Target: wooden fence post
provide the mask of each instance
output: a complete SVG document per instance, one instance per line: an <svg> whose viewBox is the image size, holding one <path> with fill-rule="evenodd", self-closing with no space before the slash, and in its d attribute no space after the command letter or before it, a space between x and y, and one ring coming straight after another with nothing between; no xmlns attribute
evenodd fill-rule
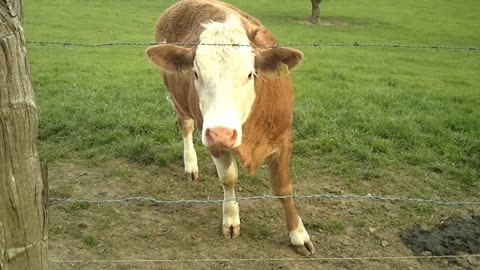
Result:
<svg viewBox="0 0 480 270"><path fill-rule="evenodd" d="M42 174L37 149L38 122L36 105L30 75L22 23L23 19L23 0L0 0L0 270L46 270L48 266L48 249L47 242L48 238L47 209L48 200L46 186L42 181ZM44 170L45 179L47 174Z"/></svg>

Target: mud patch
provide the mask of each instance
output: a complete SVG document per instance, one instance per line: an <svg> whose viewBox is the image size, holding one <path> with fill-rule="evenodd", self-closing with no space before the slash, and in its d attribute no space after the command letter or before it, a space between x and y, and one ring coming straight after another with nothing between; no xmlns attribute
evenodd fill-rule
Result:
<svg viewBox="0 0 480 270"><path fill-rule="evenodd" d="M415 255L421 256L429 252L433 255L437 256L465 254L480 254L480 216L472 216L467 218L457 217L451 217L443 221L430 230L423 228L418 225L405 230L400 233L403 243L412 250Z"/></svg>

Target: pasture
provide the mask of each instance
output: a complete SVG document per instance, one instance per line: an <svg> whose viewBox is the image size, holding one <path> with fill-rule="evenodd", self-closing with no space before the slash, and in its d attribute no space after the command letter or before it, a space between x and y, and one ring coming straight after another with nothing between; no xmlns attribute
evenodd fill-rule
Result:
<svg viewBox="0 0 480 270"><path fill-rule="evenodd" d="M294 146L291 168L294 190L300 194L332 193L337 194L377 194L459 201L480 199L480 55L478 51L391 48L322 47L295 47L305 53L305 60L293 73L295 87ZM144 56L145 46L111 46L94 48L29 44L28 49L32 75L40 117L39 136L40 158L50 165L50 197L105 199L141 196L168 199L221 197L223 193L212 162L197 136L195 140L199 157L200 183L194 184L183 175L182 143L173 112L157 70ZM117 204L100 206L84 204L53 204L50 209L50 257L55 260L132 259L280 258L297 256L288 248L280 203L274 201L241 202L242 236L235 240L225 240L221 234L221 205L179 205ZM303 23L310 14L310 3L306 1L233 1L227 1L256 17L277 36L280 44L315 42L344 42L462 46L480 47L480 7L475 0L455 1L442 0L406 1L382 0L337 1L324 0L321 5L325 25L311 25ZM296 204L317 249L315 257L411 256L412 252L401 241L399 232L418 224L428 229L450 216L480 215L479 207L442 207L433 205L331 200L299 200ZM112 42L152 42L155 19L175 1L151 1L38 0L25 2L25 28L27 41L66 41L90 44ZM260 265L264 268L311 269L472 269L480 265L479 260L428 260L310 261L124 263L118 264L51 264L52 269L224 269L251 268ZM269 193L268 172L262 167L254 177L240 173L237 196L248 196Z"/></svg>

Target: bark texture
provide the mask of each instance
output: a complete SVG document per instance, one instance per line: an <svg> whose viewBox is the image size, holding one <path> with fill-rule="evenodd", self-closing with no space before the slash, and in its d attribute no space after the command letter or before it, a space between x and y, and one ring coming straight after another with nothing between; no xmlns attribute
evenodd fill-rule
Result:
<svg viewBox="0 0 480 270"><path fill-rule="evenodd" d="M43 182L37 150L37 144L38 122L36 106L31 82L24 36L22 25L23 11L23 0L0 0L0 270L44 270L48 267L47 232L47 186ZM46 171L44 170L45 180L46 182Z"/></svg>
<svg viewBox="0 0 480 270"><path fill-rule="evenodd" d="M317 24L319 22L320 14L320 4L321 0L311 0L312 8L312 12L310 20L313 24Z"/></svg>

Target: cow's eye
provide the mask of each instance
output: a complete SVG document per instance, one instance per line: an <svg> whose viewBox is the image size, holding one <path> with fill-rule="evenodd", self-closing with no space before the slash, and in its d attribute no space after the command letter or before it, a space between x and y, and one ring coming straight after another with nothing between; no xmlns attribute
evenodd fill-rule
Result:
<svg viewBox="0 0 480 270"><path fill-rule="evenodd" d="M197 81L198 79L198 75L196 71L194 71L194 76Z"/></svg>
<svg viewBox="0 0 480 270"><path fill-rule="evenodd" d="M253 78L253 72L251 72L248 74L248 78L249 80Z"/></svg>

